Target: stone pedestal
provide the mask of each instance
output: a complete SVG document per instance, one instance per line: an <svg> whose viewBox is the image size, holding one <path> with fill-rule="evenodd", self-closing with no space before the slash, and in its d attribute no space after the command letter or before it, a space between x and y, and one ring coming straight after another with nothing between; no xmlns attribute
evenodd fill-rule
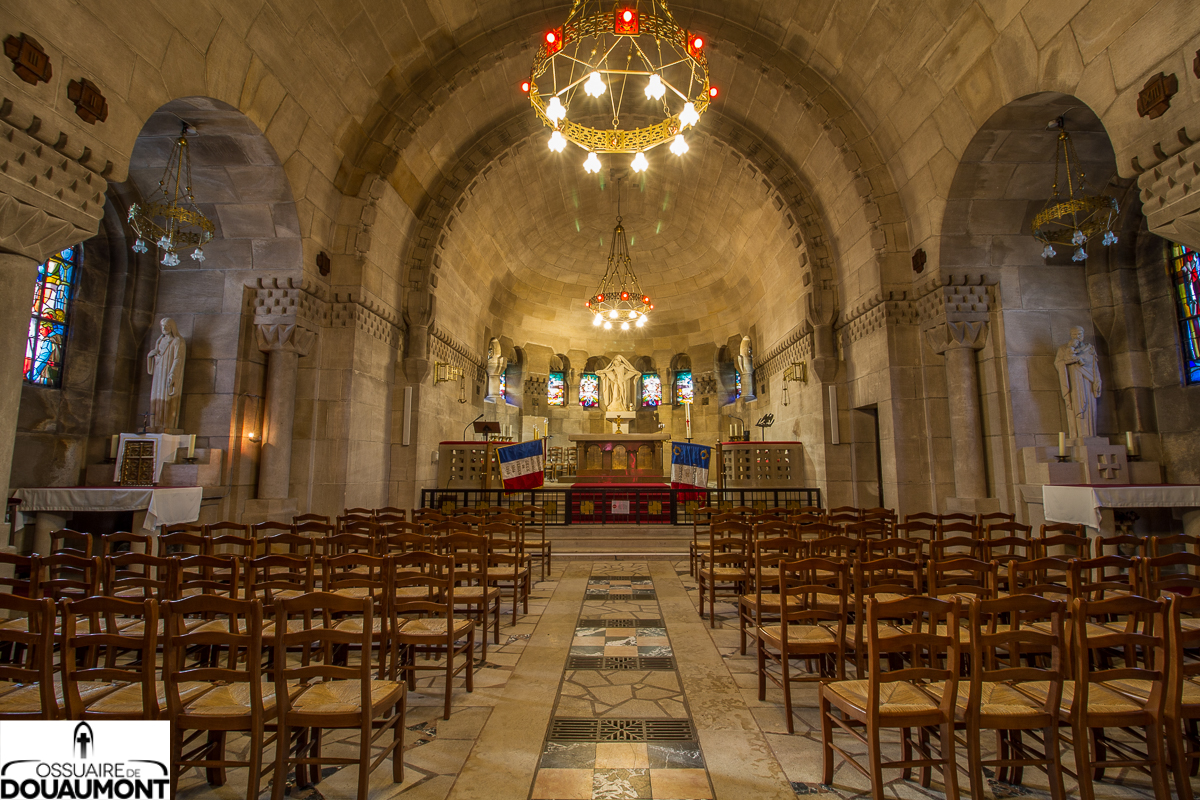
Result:
<svg viewBox="0 0 1200 800"><path fill-rule="evenodd" d="M307 354L316 338L316 334L295 324L257 324L256 336L259 349L268 355L265 395L266 399L257 493L260 499L286 499L290 491L290 474L295 401L299 358Z"/></svg>
<svg viewBox="0 0 1200 800"><path fill-rule="evenodd" d="M628 411L611 411L605 413L605 418L612 426L612 433L617 434L629 434L629 423L636 418L636 412Z"/></svg>

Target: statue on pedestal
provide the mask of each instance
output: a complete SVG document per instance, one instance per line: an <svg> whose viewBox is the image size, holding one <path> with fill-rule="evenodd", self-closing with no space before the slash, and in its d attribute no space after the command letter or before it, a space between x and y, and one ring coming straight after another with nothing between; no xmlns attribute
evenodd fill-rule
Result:
<svg viewBox="0 0 1200 800"><path fill-rule="evenodd" d="M507 358L503 356L500 341L494 337L489 342L486 366L487 378L487 391L484 402L506 404L501 385L501 379L507 367Z"/></svg>
<svg viewBox="0 0 1200 800"><path fill-rule="evenodd" d="M1059 376L1060 388L1067 410L1068 436L1072 439L1084 439L1096 436L1096 400L1101 396L1102 384L1097 361L1097 353L1095 347L1085 342L1083 327L1073 327L1070 340L1058 349L1055 360L1055 365Z"/></svg>
<svg viewBox="0 0 1200 800"><path fill-rule="evenodd" d="M756 395L754 379L754 369L751 348L751 341L748 336L744 336L740 344L739 353L736 359L736 366L741 378L741 400L752 401L756 399Z"/></svg>
<svg viewBox="0 0 1200 800"><path fill-rule="evenodd" d="M182 395L182 384L186 355L186 342L179 333L176 324L170 317L161 320L161 335L147 357L147 373L152 376L150 403L151 431L158 433L171 431L177 428Z"/></svg>
<svg viewBox="0 0 1200 800"><path fill-rule="evenodd" d="M622 356L618 355L609 366L597 373L602 380L602 391L606 411L632 411L632 403L630 399L630 380L640 374L627 359Z"/></svg>

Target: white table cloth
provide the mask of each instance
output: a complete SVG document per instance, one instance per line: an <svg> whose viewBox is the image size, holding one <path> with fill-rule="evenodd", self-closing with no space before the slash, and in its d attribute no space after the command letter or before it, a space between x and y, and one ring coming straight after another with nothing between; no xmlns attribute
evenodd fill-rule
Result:
<svg viewBox="0 0 1200 800"><path fill-rule="evenodd" d="M143 529L154 530L160 526L191 522L199 518L203 489L199 487L99 487L94 488L74 487L50 488L24 488L14 491L12 496L22 501L15 516L13 528L18 529L24 525L24 516L42 511L126 511L147 510Z"/></svg>
<svg viewBox="0 0 1200 800"><path fill-rule="evenodd" d="M1045 485L1043 489L1044 516L1047 521L1085 525L1098 530L1101 526L1101 508L1200 508L1200 485L1139 485L1117 486L1069 485Z"/></svg>
<svg viewBox="0 0 1200 800"><path fill-rule="evenodd" d="M182 447L187 447L191 437L187 435L159 434L138 434L122 433L120 435L113 481L119 483L121 479L120 470L126 444L129 440L144 440L148 439L156 441L156 454L154 476L154 482L160 481L163 463L175 463L177 450Z"/></svg>

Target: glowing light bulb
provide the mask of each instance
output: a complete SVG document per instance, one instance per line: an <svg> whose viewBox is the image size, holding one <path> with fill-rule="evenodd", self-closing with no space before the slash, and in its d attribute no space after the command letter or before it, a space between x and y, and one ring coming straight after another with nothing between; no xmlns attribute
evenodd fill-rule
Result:
<svg viewBox="0 0 1200 800"><path fill-rule="evenodd" d="M609 318L614 320L618 318L618 312L614 309L609 312Z"/></svg>
<svg viewBox="0 0 1200 800"><path fill-rule="evenodd" d="M627 8L622 14L622 18L624 22L628 23L632 21L633 17L633 12Z"/></svg>
<svg viewBox="0 0 1200 800"><path fill-rule="evenodd" d="M622 322L621 325L621 330L626 331L630 330L630 326L629 322Z"/></svg>
<svg viewBox="0 0 1200 800"><path fill-rule="evenodd" d="M635 324L638 328L644 327L646 323L647 317L643 315L643 316L639 317Z"/></svg>
<svg viewBox="0 0 1200 800"><path fill-rule="evenodd" d="M546 115L552 122L557 123L566 117L567 111L558 96L553 96L548 103L545 111Z"/></svg>
<svg viewBox="0 0 1200 800"><path fill-rule="evenodd" d="M599 97L606 91L606 85L598 71L593 71L584 86L586 94L592 97Z"/></svg>
<svg viewBox="0 0 1200 800"><path fill-rule="evenodd" d="M561 153L566 146L567 141L560 131L555 130L552 134L548 143L549 148L554 152Z"/></svg>
<svg viewBox="0 0 1200 800"><path fill-rule="evenodd" d="M690 149L683 135L684 134L677 134L670 148L671 152L680 157Z"/></svg>
<svg viewBox="0 0 1200 800"><path fill-rule="evenodd" d="M660 100L665 94L666 88L658 74L652 74L647 85L644 90L647 97L656 100Z"/></svg>
<svg viewBox="0 0 1200 800"><path fill-rule="evenodd" d="M635 319L639 316L637 311L633 310L631 310L628 315L630 319Z"/></svg>
<svg viewBox="0 0 1200 800"><path fill-rule="evenodd" d="M584 163L585 170L589 173L596 173L600 171L601 167L601 163L596 153L591 151Z"/></svg>
<svg viewBox="0 0 1200 800"><path fill-rule="evenodd" d="M604 322L603 327L606 330L611 330L612 328L612 323L610 322Z"/></svg>
<svg viewBox="0 0 1200 800"><path fill-rule="evenodd" d="M638 152L632 161L631 164L632 169L636 172L644 172L648 167L648 161L643 152Z"/></svg>
<svg viewBox="0 0 1200 800"><path fill-rule="evenodd" d="M699 116L693 103L689 101L685 105L679 116L680 123L681 127L687 127L695 125L699 121Z"/></svg>
<svg viewBox="0 0 1200 800"><path fill-rule="evenodd" d="M602 320L601 316L597 314L593 319L593 326L599 326L602 324Z"/></svg>

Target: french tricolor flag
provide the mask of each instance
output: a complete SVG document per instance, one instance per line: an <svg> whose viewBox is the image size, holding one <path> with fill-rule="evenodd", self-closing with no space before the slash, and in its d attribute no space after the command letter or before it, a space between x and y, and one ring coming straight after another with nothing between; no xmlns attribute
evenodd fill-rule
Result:
<svg viewBox="0 0 1200 800"><path fill-rule="evenodd" d="M497 449L500 464L501 476L506 490L522 490L541 487L544 485L544 461L543 440L539 439Z"/></svg>

